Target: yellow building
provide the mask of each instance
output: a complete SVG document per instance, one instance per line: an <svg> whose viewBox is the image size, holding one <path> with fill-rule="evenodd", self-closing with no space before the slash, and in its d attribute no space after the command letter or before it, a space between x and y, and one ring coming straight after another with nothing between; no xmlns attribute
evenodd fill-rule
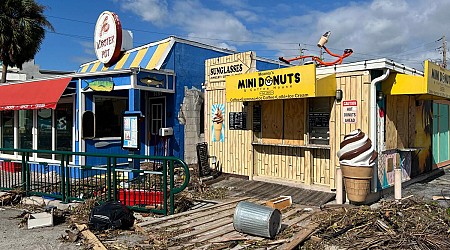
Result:
<svg viewBox="0 0 450 250"><path fill-rule="evenodd" d="M254 52L248 52L207 60L205 64L205 102L206 122L205 137L209 147L209 154L216 157L219 165L225 173L247 176L251 179L275 181L287 181L330 190L336 189L336 168L340 166L336 153L340 148L340 143L347 133L358 128L365 132L376 146L379 155L372 182L372 191L378 191L393 184L393 169L400 166L403 170L403 180L408 180L412 177L431 170L433 165L432 156L432 120L433 100L450 98L450 85L433 81L435 75L446 75L438 66L426 62L425 74L416 70L386 59L372 60L325 67L317 67L313 64L301 66L280 65L280 69L261 71L256 68ZM225 67L239 63L246 65L246 69L240 74L211 75L211 68Z"/></svg>

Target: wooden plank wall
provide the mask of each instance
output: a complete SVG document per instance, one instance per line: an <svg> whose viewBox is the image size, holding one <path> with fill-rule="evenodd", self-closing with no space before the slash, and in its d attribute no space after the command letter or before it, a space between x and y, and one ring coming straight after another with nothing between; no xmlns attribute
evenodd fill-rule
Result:
<svg viewBox="0 0 450 250"><path fill-rule="evenodd" d="M258 176L272 177L305 182L306 178L305 157L306 148L281 146L263 145L254 145L254 159L257 170Z"/></svg>
<svg viewBox="0 0 450 250"><path fill-rule="evenodd" d="M249 176L252 175L253 162L252 145L252 133L251 129L252 119L252 109L246 106L241 102L235 102L227 103L225 93L225 81L210 80L210 68L225 65L233 64L234 62L247 64L250 68L246 73L255 72L255 66L254 53L247 52L211 59L205 61L205 70L206 74L205 79L205 131L205 139L208 144L208 151L209 155L217 157L218 163L222 168L222 172ZM224 142L212 142L211 134L212 120L211 108L213 104L225 104L224 125L225 123ZM230 112L247 112L247 130L229 130L228 120Z"/></svg>
<svg viewBox="0 0 450 250"><path fill-rule="evenodd" d="M335 175L336 167L340 164L336 154L340 147L340 142L343 140L344 136L353 130L359 128L368 135L369 131L370 86L370 75L369 71L356 71L354 72L341 73L336 75L337 89L341 89L343 92L343 100L357 100L357 120L356 124L344 124L342 121L342 102L335 102L335 105L332 105L332 110L330 118L330 159L329 184L331 188L335 188Z"/></svg>
<svg viewBox="0 0 450 250"><path fill-rule="evenodd" d="M414 142L415 134L415 113L416 109L415 104L415 100L414 96L402 95L386 95L386 149L407 148L413 146Z"/></svg>

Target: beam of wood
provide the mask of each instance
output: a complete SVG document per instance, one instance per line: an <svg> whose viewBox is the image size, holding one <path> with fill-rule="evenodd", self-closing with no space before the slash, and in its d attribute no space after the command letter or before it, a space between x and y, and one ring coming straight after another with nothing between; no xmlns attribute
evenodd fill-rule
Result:
<svg viewBox="0 0 450 250"><path fill-rule="evenodd" d="M240 202L241 201L250 199L250 197L243 197L226 202L222 203L209 207L201 209L193 210L192 210L185 212L167 216L146 221L137 224L142 227L155 224L160 223L160 222L169 220L194 213L196 213L209 210L228 205L234 203Z"/></svg>
<svg viewBox="0 0 450 250"><path fill-rule="evenodd" d="M233 212L236 206L235 204L231 204L217 209L196 214L175 220L169 221L162 224L156 225L146 229L150 230L159 229L176 225L180 225L184 223L185 222L192 221L192 220L204 217L211 216L220 212L227 211L229 210Z"/></svg>
<svg viewBox="0 0 450 250"><path fill-rule="evenodd" d="M173 239L179 239L183 238L190 237L204 233L218 228L226 225L231 224L232 226L232 218L223 218L225 219L217 220L217 222L200 229L191 231L186 233L181 234L177 236L173 237Z"/></svg>
<svg viewBox="0 0 450 250"><path fill-rule="evenodd" d="M107 249L102 243L88 228L86 224L79 224L75 223L75 225L77 228L87 240L89 243L93 245L93 248L91 249L98 250L107 250Z"/></svg>
<svg viewBox="0 0 450 250"><path fill-rule="evenodd" d="M450 196L432 196L432 199L435 200L450 200Z"/></svg>
<svg viewBox="0 0 450 250"><path fill-rule="evenodd" d="M217 237L234 231L235 230L232 224L228 224L228 225L219 228L210 232L209 232L198 238L191 240L191 242L196 243L198 243L206 241Z"/></svg>
<svg viewBox="0 0 450 250"><path fill-rule="evenodd" d="M195 227L198 226L209 223L210 222L215 221L222 218L229 216L234 214L235 211L231 210L231 211L226 210L228 211L221 212L209 217L205 220L200 220L187 224L176 229L174 229L174 231L178 230L182 230Z"/></svg>
<svg viewBox="0 0 450 250"><path fill-rule="evenodd" d="M310 224L304 228L303 228L290 239L292 240L288 243L283 244L280 248L280 249L285 250L291 250L297 248L297 246L304 242L319 226L320 225L316 223L312 223Z"/></svg>

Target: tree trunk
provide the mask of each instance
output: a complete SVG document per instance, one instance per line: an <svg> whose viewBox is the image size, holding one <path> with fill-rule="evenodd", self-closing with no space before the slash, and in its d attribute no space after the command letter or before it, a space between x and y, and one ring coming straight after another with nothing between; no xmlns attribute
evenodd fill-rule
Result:
<svg viewBox="0 0 450 250"><path fill-rule="evenodd" d="M2 65L2 74L0 83L6 83L7 67L7 66L4 62Z"/></svg>

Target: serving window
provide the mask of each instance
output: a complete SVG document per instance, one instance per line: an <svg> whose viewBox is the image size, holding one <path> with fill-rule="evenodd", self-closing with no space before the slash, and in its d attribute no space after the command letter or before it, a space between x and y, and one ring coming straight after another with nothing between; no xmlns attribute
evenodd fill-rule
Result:
<svg viewBox="0 0 450 250"><path fill-rule="evenodd" d="M262 143L271 144L301 145L305 145L304 134L305 136L305 107L306 99L288 99L282 100L264 101L260 103L261 123L261 139ZM254 122L255 118L253 118Z"/></svg>
<svg viewBox="0 0 450 250"><path fill-rule="evenodd" d="M256 135L258 143L266 144L294 146L321 145L329 145L329 122L331 110L331 99L327 97L322 98L305 98L265 101L253 104L253 129ZM259 128L259 122L261 126L261 132L254 128Z"/></svg>
<svg viewBox="0 0 450 250"><path fill-rule="evenodd" d="M127 109L128 102L127 98L126 98L96 96L94 97L95 129L95 138L110 137L116 137L120 138L121 134L121 129L122 115Z"/></svg>

